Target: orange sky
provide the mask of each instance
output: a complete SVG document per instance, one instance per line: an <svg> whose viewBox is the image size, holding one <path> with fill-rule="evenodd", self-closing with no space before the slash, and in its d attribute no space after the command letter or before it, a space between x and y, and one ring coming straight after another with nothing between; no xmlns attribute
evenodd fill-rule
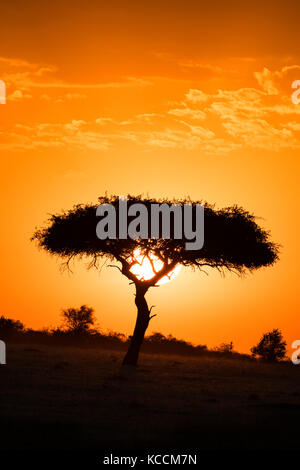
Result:
<svg viewBox="0 0 300 470"><path fill-rule="evenodd" d="M54 326L60 323L59 309L84 303L94 306L101 327L131 334L135 317L132 286L115 270L104 267L101 272L86 271L84 263L75 263L73 275L61 274L58 261L39 251L29 240L35 228L46 220L49 213L66 209L79 202L93 202L106 191L117 194L144 193L154 196L202 198L220 207L237 203L260 217L259 222L272 232L272 239L282 245L281 261L274 267L261 270L243 279L231 274L224 278L210 270L209 276L183 269L174 281L152 290L148 296L150 305L154 304L158 315L151 322L149 331L159 331L212 347L224 341L233 341L237 350L246 351L258 340L262 333L274 328L281 328L289 344L300 337L297 263L299 259L297 234L299 230L298 207L300 128L300 106L291 102L292 82L300 78L299 27L299 7L296 1L274 2L190 2L123 2L119 1L53 2L47 5L34 1L23 2L14 1L1 6L0 55L0 78L7 84L7 105L0 105L1 196L1 295L0 314L20 320L30 327Z"/></svg>

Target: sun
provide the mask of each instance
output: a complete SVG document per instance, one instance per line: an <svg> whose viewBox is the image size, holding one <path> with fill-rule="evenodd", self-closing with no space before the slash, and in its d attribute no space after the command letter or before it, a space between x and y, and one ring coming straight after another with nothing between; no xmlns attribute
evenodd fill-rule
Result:
<svg viewBox="0 0 300 470"><path fill-rule="evenodd" d="M155 255L152 252L147 255L143 255L138 247L133 253L133 257L136 262L131 268L130 270L138 279L142 279L147 280L151 279L155 274L154 270L157 271L161 270L163 266L163 262ZM181 265L179 263L176 267L160 280L156 283L159 285L166 283L174 279L177 275L181 269ZM151 261L153 265L152 268Z"/></svg>

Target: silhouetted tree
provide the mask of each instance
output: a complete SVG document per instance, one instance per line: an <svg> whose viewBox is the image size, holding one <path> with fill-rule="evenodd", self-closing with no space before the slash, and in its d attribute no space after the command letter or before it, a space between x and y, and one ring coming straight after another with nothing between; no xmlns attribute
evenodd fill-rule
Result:
<svg viewBox="0 0 300 470"><path fill-rule="evenodd" d="M89 332L89 331L94 324L95 320L94 309L83 304L80 308L70 308L62 310L62 314L64 325L67 331L74 334L79 335Z"/></svg>
<svg viewBox="0 0 300 470"><path fill-rule="evenodd" d="M278 329L273 329L272 331L265 334L261 338L257 345L251 348L251 352L254 357L258 356L260 358L266 361L271 362L277 362L285 357L286 353L286 341L284 341L281 331Z"/></svg>
<svg viewBox="0 0 300 470"><path fill-rule="evenodd" d="M240 274L248 270L252 271L263 266L273 265L277 258L277 246L269 241L269 233L265 231L256 224L254 216L238 206L229 207L219 210L208 204L200 201L180 200L156 200L139 196L135 197L128 195L127 199L128 209L131 204L142 203L148 208L148 213L151 213L151 204L155 203L178 204L182 206L186 204L201 204L205 206L204 221L204 247L200 250L185 250L185 240L172 237L168 239L161 238L155 239L113 239L99 240L96 235L96 226L99 220L96 216L96 209L99 204L114 204L118 221L118 206L119 200L117 196L108 196L100 197L97 205L77 205L72 209L61 214L55 214L51 216L46 227L36 231L33 237L43 249L64 259L67 266L73 258L91 257L91 261L89 265L97 267L99 259L104 258L118 262L117 269L135 285L135 302L138 313L135 327L128 351L122 364L131 365L136 365L140 348L150 320L153 316L144 296L150 288L156 286L159 280L170 273L178 263L184 266L202 269L206 267L215 268L222 272L226 270L236 272ZM162 268L156 272L150 280L140 279L132 273L131 268L135 264L134 253L137 248L142 255L149 257L152 253L162 262Z"/></svg>
<svg viewBox="0 0 300 470"><path fill-rule="evenodd" d="M167 337L162 334L158 332L154 332L149 336L147 337L148 341L152 343L157 343L161 344L162 343L166 343L168 341Z"/></svg>
<svg viewBox="0 0 300 470"><path fill-rule="evenodd" d="M218 346L215 348L215 352L216 351L224 353L232 353L233 351L233 343L232 341L229 343L222 343Z"/></svg>
<svg viewBox="0 0 300 470"><path fill-rule="evenodd" d="M3 317L2 315L0 318L0 339L9 339L18 334L24 331L24 326L19 320L15 320Z"/></svg>

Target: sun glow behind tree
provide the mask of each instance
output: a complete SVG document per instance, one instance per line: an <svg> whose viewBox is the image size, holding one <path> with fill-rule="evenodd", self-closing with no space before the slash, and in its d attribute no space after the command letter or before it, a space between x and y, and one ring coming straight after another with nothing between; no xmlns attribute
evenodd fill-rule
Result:
<svg viewBox="0 0 300 470"><path fill-rule="evenodd" d="M135 262L130 270L139 280L150 280L162 269L164 264L155 254L150 252L146 255L141 253L140 249L136 249L133 254L131 262ZM172 280L177 276L180 271L182 266L179 264L177 264L174 269L156 283L156 285L160 285L168 282Z"/></svg>

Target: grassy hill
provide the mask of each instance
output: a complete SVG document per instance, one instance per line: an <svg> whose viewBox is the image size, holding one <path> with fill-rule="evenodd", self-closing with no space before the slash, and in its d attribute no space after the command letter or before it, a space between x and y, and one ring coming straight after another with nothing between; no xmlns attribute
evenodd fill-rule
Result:
<svg viewBox="0 0 300 470"><path fill-rule="evenodd" d="M102 453L116 449L120 451L133 449L141 451L151 449L157 450L178 449L188 450L221 449L299 449L299 438L297 428L300 418L300 367L289 363L265 364L250 360L210 357L191 357L142 354L137 370L120 370L123 352L94 349L83 349L44 345L7 345L7 365L1 367L0 409L1 423L1 450L93 450Z"/></svg>

